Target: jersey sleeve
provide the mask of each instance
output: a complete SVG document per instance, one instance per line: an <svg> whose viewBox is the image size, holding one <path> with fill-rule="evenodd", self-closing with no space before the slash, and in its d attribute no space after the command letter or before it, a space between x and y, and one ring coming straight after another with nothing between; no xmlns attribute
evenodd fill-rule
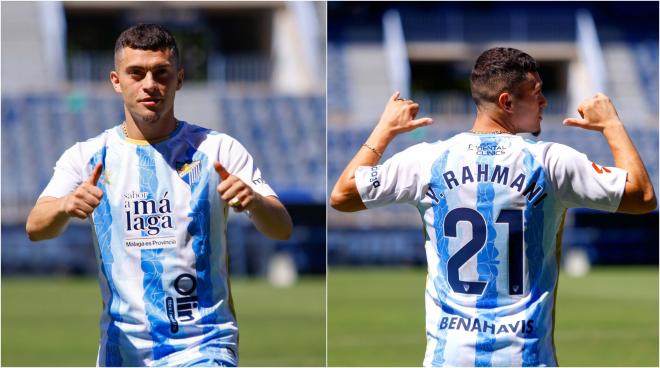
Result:
<svg viewBox="0 0 660 368"><path fill-rule="evenodd" d="M225 135L228 140L228 144L222 144L218 160L230 174L236 176L251 187L256 192L263 196L277 196L273 189L268 185L263 177L259 168L254 163L253 158L244 146L235 139Z"/></svg>
<svg viewBox="0 0 660 368"><path fill-rule="evenodd" d="M40 194L39 198L46 197L51 197L60 198L74 191L83 181L83 162L80 149L80 144L77 143L65 151L58 160L54 168L54 173L44 191Z"/></svg>
<svg viewBox="0 0 660 368"><path fill-rule="evenodd" d="M375 166L360 166L355 169L355 180L357 188L364 205L368 208L378 207L393 203L409 203L413 204L423 198L426 184L422 170L423 145L416 145L394 155L382 164Z"/></svg>
<svg viewBox="0 0 660 368"><path fill-rule="evenodd" d="M593 162L584 154L570 147L552 142L548 148L546 155L546 163L553 183L559 199L564 206L568 208L580 207L589 208L613 212L617 210L624 192L627 175L627 171L619 168L602 166Z"/></svg>

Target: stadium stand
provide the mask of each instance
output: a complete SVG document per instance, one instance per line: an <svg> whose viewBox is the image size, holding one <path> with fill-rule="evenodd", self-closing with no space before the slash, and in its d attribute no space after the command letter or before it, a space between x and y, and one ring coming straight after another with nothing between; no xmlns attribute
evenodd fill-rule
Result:
<svg viewBox="0 0 660 368"><path fill-rule="evenodd" d="M49 180L55 163L60 154L75 142L82 141L123 121L122 101L114 95L64 95L49 93L2 98L2 160L3 164L2 189L3 226L3 244L26 244L24 225L8 226L21 223ZM239 140L253 155L262 172L287 206L300 205L323 206L325 173L324 125L325 105L323 96L254 95L235 92L222 94L218 102L218 113L226 126L220 132L226 132ZM319 264L324 264L324 221L296 234L290 242L274 242L253 232L250 222L234 219L236 226L230 226L229 235L231 240L236 272L264 273L268 255L280 249L287 249L296 255L301 271L320 272ZM50 250L35 258L31 256L33 250L28 245L3 247L3 265L7 271L24 270L30 265L45 271L68 270L75 272L87 272L94 269L89 264L94 258L89 242L89 229L85 223L77 222L62 238L48 241L44 249ZM305 245L314 244L315 254L310 255ZM252 249L250 255L243 249L247 239ZM81 252L58 252L62 249L86 249ZM303 244L297 248L290 244ZM261 256L251 260L256 253ZM86 253L89 257L81 258Z"/></svg>

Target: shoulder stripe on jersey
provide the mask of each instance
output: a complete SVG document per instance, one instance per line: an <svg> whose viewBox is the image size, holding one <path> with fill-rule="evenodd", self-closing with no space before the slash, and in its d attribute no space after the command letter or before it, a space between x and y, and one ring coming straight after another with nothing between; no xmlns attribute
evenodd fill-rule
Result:
<svg viewBox="0 0 660 368"><path fill-rule="evenodd" d="M434 227L436 238L437 250L440 260L439 265L445 265L449 259L448 246L448 241L444 234L443 222L448 212L447 200L444 196L440 196L438 202L433 204L434 220ZM433 191L438 194L442 193L446 190L446 186L443 176L449 154L447 150L432 166L431 181L430 186ZM438 327L437 342L433 355L432 365L437 366L442 366L445 362L444 356L447 330ZM445 268L441 267L437 270L438 275L433 282L435 288L440 302L444 300L449 289Z"/></svg>
<svg viewBox="0 0 660 368"><path fill-rule="evenodd" d="M214 308L214 290L227 298L229 295L224 283L218 282L214 285L212 275L212 258L221 263L220 254L214 254L211 239L211 227L210 220L211 212L209 195L218 195L214 193L209 193L209 175L215 175L215 171L203 170L200 173L202 179L190 183L191 191L190 211L189 215L191 219L187 230L193 239L192 248L195 255L196 276L198 284L197 291L198 302L201 319L199 323L202 327L202 334L206 337L200 343L200 352L205 354L207 349L212 351L215 344L211 341L217 338L213 326L223 322L217 320L223 315ZM209 167L209 158L200 151L196 150L194 146L190 145L186 152L186 157L190 160L200 161L200 167L205 168Z"/></svg>
<svg viewBox="0 0 660 368"><path fill-rule="evenodd" d="M547 326L543 326L539 318L541 314L551 312L542 310L543 303L537 304L535 309L531 304L539 301L544 290L549 290L546 279L548 270L544 270L544 266L547 262L544 259L547 253L544 248L544 234L545 214L543 205L535 207L531 202L527 202L524 213L525 223L524 235L526 247L525 252L528 264L528 273L531 297L527 307L527 320L535 322L533 330L527 337L523 348L522 361L522 366L537 366L543 363L540 356L540 352L546 342L541 340L545 334ZM524 149L524 169L528 179L527 185L534 182L543 187L547 188L545 174L542 166L527 149Z"/></svg>
<svg viewBox="0 0 660 368"><path fill-rule="evenodd" d="M104 195L98 207L94 210L93 217L93 222L99 249L101 271L107 283L110 294L107 309L110 318L106 333L106 344L102 349L106 357L98 357L104 360L103 366L122 366L123 364L120 350L119 340L121 331L116 323L122 322L122 315L118 312L120 301L113 280L112 271L114 260L111 247L112 241L112 223L113 221L111 209L107 195ZM89 163L93 168L98 163L102 163L105 171L105 162L107 147L104 145L102 149L92 156ZM98 180L97 187L107 194L107 192L104 181Z"/></svg>
<svg viewBox="0 0 660 368"><path fill-rule="evenodd" d="M495 188L491 181L478 182L477 189L477 196L475 206L477 210L483 217L487 225L486 233L487 237L485 246L477 255L477 271L479 275L479 280L489 280L482 294L476 300L477 318L487 321L494 321L496 316L490 310L497 307L498 295L497 286L498 266L500 255L495 245L497 234L494 226L495 218L494 210ZM495 336L486 329L477 333L475 356L475 366L492 366L492 353L495 349L494 345L496 341ZM476 160L478 167L482 165L493 167L495 155L479 155ZM500 141L497 137L481 136L480 145L498 145Z"/></svg>
<svg viewBox="0 0 660 368"><path fill-rule="evenodd" d="M556 258L556 266L557 276L555 282L556 282L554 291L552 307L552 324L551 328L552 350L554 362L556 366L559 366L554 343L554 337L555 325L556 317L555 319L556 304L558 288L558 278L560 270L561 253L563 236L564 227L566 214L567 210L565 208L561 216L561 222L558 230L556 236L555 252Z"/></svg>
<svg viewBox="0 0 660 368"><path fill-rule="evenodd" d="M170 327L169 320L166 315L165 302L166 297L161 278L163 271L164 249L141 249L141 269L143 273L143 297L146 313L150 326L150 332L153 342L153 359L157 360L174 352L174 347L167 343ZM154 195L158 190L158 184L153 147L140 145L135 147L139 162L139 181L140 191L147 193L147 199L155 201ZM142 236L150 236L147 232L143 231Z"/></svg>

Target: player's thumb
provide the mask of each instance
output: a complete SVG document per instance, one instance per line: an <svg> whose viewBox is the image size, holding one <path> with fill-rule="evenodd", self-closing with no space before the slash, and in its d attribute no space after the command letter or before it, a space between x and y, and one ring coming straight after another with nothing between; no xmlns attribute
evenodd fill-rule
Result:
<svg viewBox="0 0 660 368"><path fill-rule="evenodd" d="M222 180L226 180L230 175L226 170L218 161L214 161L213 165L215 170L219 175L222 179Z"/></svg>
<svg viewBox="0 0 660 368"><path fill-rule="evenodd" d="M587 124L586 120L582 119L574 118L567 118L563 120L563 125L569 126L573 126L580 127L587 125Z"/></svg>
<svg viewBox="0 0 660 368"><path fill-rule="evenodd" d="M92 185L96 186L103 170L103 164L101 163L97 163L92 172L87 182Z"/></svg>
<svg viewBox="0 0 660 368"><path fill-rule="evenodd" d="M411 123L414 127L421 127L429 125L433 123L433 121L431 118L427 117L423 118L417 119L416 120L412 120Z"/></svg>

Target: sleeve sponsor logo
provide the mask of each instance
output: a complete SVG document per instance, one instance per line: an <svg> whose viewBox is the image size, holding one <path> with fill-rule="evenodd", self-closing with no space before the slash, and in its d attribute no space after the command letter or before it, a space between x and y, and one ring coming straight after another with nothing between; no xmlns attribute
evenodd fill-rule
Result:
<svg viewBox="0 0 660 368"><path fill-rule="evenodd" d="M611 173L611 170L604 166L600 166L592 162L592 166L597 173L600 174L607 173Z"/></svg>
<svg viewBox="0 0 660 368"><path fill-rule="evenodd" d="M379 173L380 165L376 166L371 167L370 176L369 181L373 187L373 188L377 188L380 186L379 177Z"/></svg>

